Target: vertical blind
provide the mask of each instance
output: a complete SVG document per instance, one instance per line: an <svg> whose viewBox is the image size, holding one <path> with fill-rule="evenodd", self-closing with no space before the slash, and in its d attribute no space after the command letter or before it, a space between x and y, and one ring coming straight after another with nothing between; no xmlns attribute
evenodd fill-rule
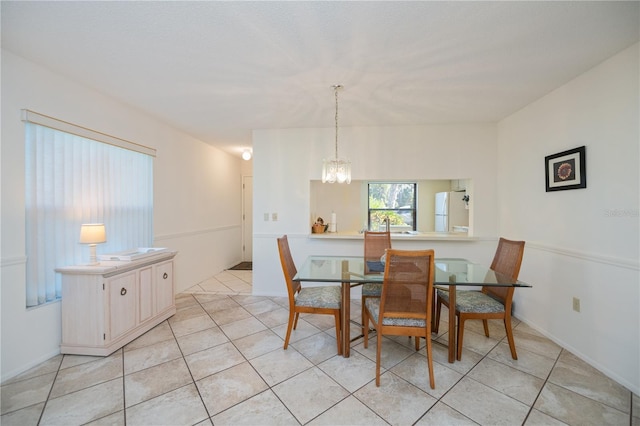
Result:
<svg viewBox="0 0 640 426"><path fill-rule="evenodd" d="M61 279L55 268L88 262L89 247L79 244L80 226L84 223L105 223L107 242L98 246L98 253L110 253L140 247L150 247L153 241L153 157L147 154L94 140L27 121L25 125L26 181L26 253L27 257L26 284L26 305L31 307L61 298Z"/></svg>

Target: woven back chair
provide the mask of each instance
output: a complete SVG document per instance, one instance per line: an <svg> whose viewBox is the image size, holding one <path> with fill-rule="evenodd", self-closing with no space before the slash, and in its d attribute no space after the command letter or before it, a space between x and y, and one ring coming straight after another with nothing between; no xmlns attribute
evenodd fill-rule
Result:
<svg viewBox="0 0 640 426"><path fill-rule="evenodd" d="M385 255L387 249L391 249L391 242L390 231L382 232L364 231L364 248L365 274L380 273L384 272L384 265L381 260L382 256ZM364 306L368 297L380 297L382 288L382 283L365 283L362 287L362 295L361 299L362 307L362 333L364 333L364 328L366 325L364 318Z"/></svg>
<svg viewBox="0 0 640 426"><path fill-rule="evenodd" d="M434 250L401 250L389 249L386 256L384 278L381 297L377 298L371 297L366 300L365 310L364 347L368 346L369 325L371 322L377 333L376 364L376 386L380 386L380 363L383 335L392 335L415 336L417 351L419 347L420 336L426 339L427 363L431 388L435 389L432 354L431 329L431 320L433 300L434 260Z"/></svg>
<svg viewBox="0 0 640 426"><path fill-rule="evenodd" d="M391 243L390 232L382 232L364 231L364 249L365 269L365 273L378 272L383 272L376 267L381 264L381 258L385 253L386 250L391 248Z"/></svg>
<svg viewBox="0 0 640 426"><path fill-rule="evenodd" d="M456 291L456 315L458 319L457 332L457 359L461 361L462 347L464 332L464 322L469 319L482 319L485 335L489 337L488 319L499 319L503 320L512 358L517 360L517 354L512 330L511 321L512 300L515 288L511 286L500 287L490 286L484 286L481 291ZM491 269L496 272L497 280L505 279L510 281L517 280L523 258L525 241L514 241L500 238L498 246L491 265ZM443 304L450 309L447 290L437 289L437 305L435 319L435 331L438 331L441 308Z"/></svg>
<svg viewBox="0 0 640 426"><path fill-rule="evenodd" d="M288 242L288 238L285 234L283 237L277 239L280 259L287 287L289 300L289 316L286 337L284 343L284 349L287 349L292 330L296 329L299 316L300 313L327 314L335 317L337 347L338 354L342 353L341 349L340 338L341 329L340 325L342 298L341 288L337 286L307 287L303 287L299 281L292 280L298 272L292 257Z"/></svg>

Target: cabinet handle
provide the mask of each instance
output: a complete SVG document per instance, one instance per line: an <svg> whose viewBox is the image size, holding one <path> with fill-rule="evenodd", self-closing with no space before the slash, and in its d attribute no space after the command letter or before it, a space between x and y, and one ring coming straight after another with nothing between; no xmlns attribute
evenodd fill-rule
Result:
<svg viewBox="0 0 640 426"><path fill-rule="evenodd" d="M122 296L126 295L127 291L127 289L123 287L120 292L120 293Z"/></svg>
<svg viewBox="0 0 640 426"><path fill-rule="evenodd" d="M165 272L163 275L163 279L167 279L168 278L168 274Z"/></svg>

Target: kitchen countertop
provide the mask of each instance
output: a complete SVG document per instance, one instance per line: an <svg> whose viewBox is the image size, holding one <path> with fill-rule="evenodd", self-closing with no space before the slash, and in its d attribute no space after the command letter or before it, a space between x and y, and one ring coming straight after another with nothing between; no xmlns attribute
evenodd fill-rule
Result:
<svg viewBox="0 0 640 426"><path fill-rule="evenodd" d="M479 238L470 236L466 233L451 233L429 232L420 232L408 234L402 233L397 233L391 232L391 240L407 240L430 241L438 240L457 241L475 241ZM340 240L359 239L363 239L363 233L356 231L346 231L342 232L330 233L326 232L321 234L309 234L309 238L314 239Z"/></svg>

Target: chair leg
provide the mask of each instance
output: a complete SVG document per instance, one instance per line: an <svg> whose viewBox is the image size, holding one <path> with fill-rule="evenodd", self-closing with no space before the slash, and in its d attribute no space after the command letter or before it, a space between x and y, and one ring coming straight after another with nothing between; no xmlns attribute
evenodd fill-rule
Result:
<svg viewBox="0 0 640 426"><path fill-rule="evenodd" d="M337 342L337 349L338 355L342 355L341 334L342 330L341 329L341 313L340 311L336 311L334 315L335 317L336 336Z"/></svg>
<svg viewBox="0 0 640 426"><path fill-rule="evenodd" d="M439 329L440 315L441 311L442 301L438 296L437 298L437 302L435 319L432 324L433 332L437 334Z"/></svg>
<svg viewBox="0 0 640 426"><path fill-rule="evenodd" d="M518 359L517 356L511 323L510 315L506 315L504 319L505 329L510 348L511 354L513 359L516 360Z"/></svg>
<svg viewBox="0 0 640 426"><path fill-rule="evenodd" d="M462 346L463 342L464 326L464 317L461 315L459 315L458 318L457 342L457 360L459 361L461 360Z"/></svg>
<svg viewBox="0 0 640 426"><path fill-rule="evenodd" d="M431 389L435 389L435 381L433 368L432 345L431 339L428 337L424 340L426 340L426 344L427 358L429 374L430 384Z"/></svg>
<svg viewBox="0 0 640 426"><path fill-rule="evenodd" d="M294 317L296 316L296 312L290 311L287 330L286 336L285 338L284 345L283 349L286 350L287 349L291 333L293 327L294 321Z"/></svg>
<svg viewBox="0 0 640 426"><path fill-rule="evenodd" d="M435 314L437 309L438 295L438 290L435 288L433 288L432 300L431 305L431 323L430 328L432 331L435 330L435 320L436 322Z"/></svg>
<svg viewBox="0 0 640 426"><path fill-rule="evenodd" d="M420 340L420 336L414 336L415 338L415 350L418 351L419 351Z"/></svg>
<svg viewBox="0 0 640 426"><path fill-rule="evenodd" d="M299 312L296 312L295 315L295 319L293 324L293 328L294 330L296 329L299 316Z"/></svg>
<svg viewBox="0 0 640 426"><path fill-rule="evenodd" d="M381 359L380 361L381 353L382 339L382 335L380 331L378 331L377 334L377 339L376 360L376 386L379 387L380 385L380 369Z"/></svg>
<svg viewBox="0 0 640 426"><path fill-rule="evenodd" d="M369 317L368 313L364 307L363 308L363 324L364 348L368 348L369 327Z"/></svg>
<svg viewBox="0 0 640 426"><path fill-rule="evenodd" d="M486 337L490 337L489 334L488 320L487 319L483 319L483 323L485 335Z"/></svg>
<svg viewBox="0 0 640 426"><path fill-rule="evenodd" d="M366 296L361 296L361 317L362 323L361 321L362 327L361 334L365 335L365 327L366 329L368 325L365 321L365 306Z"/></svg>

